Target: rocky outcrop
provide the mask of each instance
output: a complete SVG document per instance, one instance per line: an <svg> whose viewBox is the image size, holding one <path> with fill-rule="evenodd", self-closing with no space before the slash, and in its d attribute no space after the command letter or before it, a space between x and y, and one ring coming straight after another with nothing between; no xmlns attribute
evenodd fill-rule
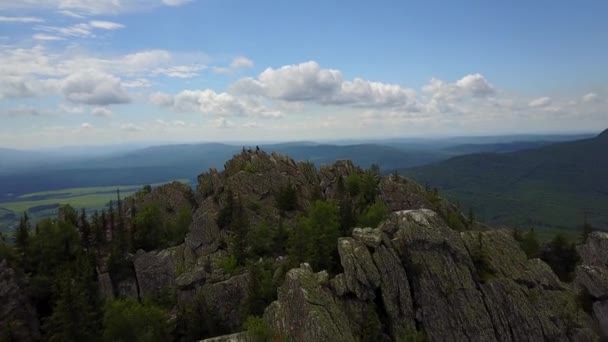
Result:
<svg viewBox="0 0 608 342"><path fill-rule="evenodd" d="M5 259L0 262L0 339L6 338L7 340L26 341L40 340L39 323L36 311L25 292L27 285L27 278L19 274L9 266Z"/></svg>
<svg viewBox="0 0 608 342"><path fill-rule="evenodd" d="M361 320L354 312L375 308L377 317L384 317L382 326L375 336L389 336L393 340L415 338L424 334L429 341L459 340L490 341L549 340L554 341L595 341L591 320L575 303L576 293L567 284L561 283L548 266L538 259L528 260L510 235L502 231L469 232L459 233L449 228L439 215L428 209L397 211L377 229L354 229L352 238L343 238L338 241L338 248L344 272L327 281L325 273L315 273L306 265L288 272L285 282L279 291L279 299L268 307L264 317L279 338L292 341L326 341L343 340L356 341L364 339L360 330L347 322ZM605 306L598 306L598 312L605 313Z"/></svg>
<svg viewBox="0 0 608 342"><path fill-rule="evenodd" d="M591 302L591 308L594 319L596 320L603 336L608 338L608 233L600 232L594 232L589 235L585 244L578 246L577 250L582 260L582 264L577 267L575 281L581 290L581 294L587 301Z"/></svg>
<svg viewBox="0 0 608 342"><path fill-rule="evenodd" d="M350 325L348 316L340 308L339 300L327 286L327 273L314 273L306 263L288 272L284 283L278 290L278 300L272 303L266 310L264 317L273 331L277 334L278 340L293 341L341 341L348 342L356 340Z"/></svg>
<svg viewBox="0 0 608 342"><path fill-rule="evenodd" d="M149 297L156 298L161 295L161 291L165 289L171 289L175 287L176 271L176 267L178 260L178 255L180 250L184 246L179 246L159 251L145 252L141 250L136 253L133 261L140 297L143 298Z"/></svg>

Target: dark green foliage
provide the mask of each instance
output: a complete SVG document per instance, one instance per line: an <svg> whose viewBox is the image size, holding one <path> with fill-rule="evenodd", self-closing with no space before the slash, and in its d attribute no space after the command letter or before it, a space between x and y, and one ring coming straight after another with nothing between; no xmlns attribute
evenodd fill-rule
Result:
<svg viewBox="0 0 608 342"><path fill-rule="evenodd" d="M85 283L78 281L67 276L63 276L56 283L57 290L55 291L58 298L55 303L52 314L44 323L43 328L47 340L52 341L94 341L98 339L100 328L98 324L97 314L90 300L87 296L87 289L84 288Z"/></svg>
<svg viewBox="0 0 608 342"><path fill-rule="evenodd" d="M466 226L463 222L461 214L457 212L448 209L447 222L448 226L454 230L458 231L462 231L466 230Z"/></svg>
<svg viewBox="0 0 608 342"><path fill-rule="evenodd" d="M72 225L73 226L77 226L78 224L78 214L76 210L72 207L69 205L64 205L58 208L58 219L62 221L66 222Z"/></svg>
<svg viewBox="0 0 608 342"><path fill-rule="evenodd" d="M14 262L17 258L15 249L9 244L5 235L1 233L0 234L0 260L6 260L10 263Z"/></svg>
<svg viewBox="0 0 608 342"><path fill-rule="evenodd" d="M340 226L338 220L338 209L334 203L325 201L317 201L312 203L311 208L307 215L300 218L297 225L292 231L289 241L289 255L293 264L297 264L301 262L309 262L314 270L326 270L331 273L338 271L339 266L337 254L336 241L340 234Z"/></svg>
<svg viewBox="0 0 608 342"><path fill-rule="evenodd" d="M362 341L377 341L381 340L382 332L382 324L376 310L376 306L373 302L365 306L364 316L364 320L361 329L360 333Z"/></svg>
<svg viewBox="0 0 608 342"><path fill-rule="evenodd" d="M30 246L30 227L29 218L25 212L20 220L20 221L13 234L14 244L17 253L19 257L20 261L22 267L27 268L28 258L28 253Z"/></svg>
<svg viewBox="0 0 608 342"><path fill-rule="evenodd" d="M530 229L523 237L523 241L520 241L520 246L526 254L529 259L539 257L540 253L540 243L534 229Z"/></svg>
<svg viewBox="0 0 608 342"><path fill-rule="evenodd" d="M273 273L274 271L272 263L265 261L250 264L248 268L249 276L250 282L249 280L248 299L246 304L246 313L253 315L262 315L265 309L270 303L276 299L276 289L278 285L273 282Z"/></svg>
<svg viewBox="0 0 608 342"><path fill-rule="evenodd" d="M295 210L298 208L298 201L297 190L293 185L289 184L280 188L275 196L277 209L282 213L283 213Z"/></svg>
<svg viewBox="0 0 608 342"><path fill-rule="evenodd" d="M348 175L345 181L345 186L348 193L351 197L355 197L361 193L362 183L363 181L360 175L355 173L351 173L353 174Z"/></svg>
<svg viewBox="0 0 608 342"><path fill-rule="evenodd" d="M339 203L339 214L340 232L341 236L350 236L352 229L356 226L357 222L353 207L352 200L345 196Z"/></svg>
<svg viewBox="0 0 608 342"><path fill-rule="evenodd" d="M370 206L359 216L358 221L358 225L364 227L378 227L379 223L386 219L388 214L388 210L384 204L380 201L376 201L375 203Z"/></svg>
<svg viewBox="0 0 608 342"><path fill-rule="evenodd" d="M233 255L228 255L222 259L220 265L223 271L228 274L234 274L239 266L237 258Z"/></svg>
<svg viewBox="0 0 608 342"><path fill-rule="evenodd" d="M168 317L167 313L160 307L150 303L142 304L131 298L121 300L117 300L109 301L106 306L103 322L104 328L103 341L122 341L126 342L137 341L165 341L170 340L170 328L167 323Z"/></svg>
<svg viewBox="0 0 608 342"><path fill-rule="evenodd" d="M134 250L143 249L147 251L169 247L182 243L191 222L191 212L189 208L181 208L173 220L161 211L160 206L155 203L151 203L137 212L134 217L132 229L133 233L133 246Z"/></svg>
<svg viewBox="0 0 608 342"><path fill-rule="evenodd" d="M574 271L576 266L580 260L574 244L569 242L563 234L557 234L549 244L547 249L542 252L541 259L549 265L560 279L565 282L569 282L573 280L574 276Z"/></svg>
<svg viewBox="0 0 608 342"><path fill-rule="evenodd" d="M487 248L492 248L491 246L487 246L483 242L483 235L480 233L478 233L478 242L471 254L472 260L475 267L477 271L477 274L481 282L486 282L491 279L495 277L496 272L491 266L488 255Z"/></svg>
<svg viewBox="0 0 608 342"><path fill-rule="evenodd" d="M225 228L229 226L232 220L233 215L234 199L233 194L231 190L227 190L224 195L226 202L221 208L218 213L216 221L218 225L221 229Z"/></svg>
<svg viewBox="0 0 608 342"><path fill-rule="evenodd" d="M82 209L81 212L78 223L78 227L80 232L81 240L82 244L84 248L88 248L90 244L91 238L91 228L86 215L85 209Z"/></svg>
<svg viewBox="0 0 608 342"><path fill-rule="evenodd" d="M252 258L257 258L265 256L272 255L277 247L275 244L276 240L275 237L276 231L271 226L264 222L262 222L255 226L251 227L247 233L248 252Z"/></svg>
<svg viewBox="0 0 608 342"><path fill-rule="evenodd" d="M246 321L244 325L244 329L246 330L248 335L252 342L266 342L271 340L272 334L270 329L267 325L265 321L260 317L253 316L249 316Z"/></svg>
<svg viewBox="0 0 608 342"><path fill-rule="evenodd" d="M215 315L210 314L204 296L200 294L190 303L188 303L179 308L175 333L175 340L179 341L190 342L199 341L204 338L216 336L225 332L217 318Z"/></svg>
<svg viewBox="0 0 608 342"><path fill-rule="evenodd" d="M147 185L143 186L142 190L144 194L150 193L152 190L152 189L151 185Z"/></svg>
<svg viewBox="0 0 608 342"><path fill-rule="evenodd" d="M155 204L151 204L139 211L135 217L134 222L136 229L133 235L134 235L133 241L135 249L153 250L161 246L161 242L163 241L163 234L164 236L163 227L162 214L159 206Z"/></svg>

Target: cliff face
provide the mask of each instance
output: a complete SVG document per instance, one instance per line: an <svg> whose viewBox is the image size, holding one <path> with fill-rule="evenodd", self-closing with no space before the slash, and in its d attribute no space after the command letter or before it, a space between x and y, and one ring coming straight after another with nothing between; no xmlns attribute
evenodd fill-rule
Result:
<svg viewBox="0 0 608 342"><path fill-rule="evenodd" d="M561 283L548 266L538 259L528 260L511 236L501 231L472 232L458 233L452 230L431 210L396 211L389 220L376 229L355 230L352 237L339 239L338 246L344 272L329 280L324 272L314 273L307 264L289 271L285 282L279 291L279 297L266 311L264 318L278 336L288 341L348 341L367 340L371 332L375 340L405 340L425 336L430 341L461 340L494 341L548 340L553 341L592 341L596 338L591 328L592 321L575 303L576 294L568 285ZM371 318L383 322L379 329L364 331Z"/></svg>

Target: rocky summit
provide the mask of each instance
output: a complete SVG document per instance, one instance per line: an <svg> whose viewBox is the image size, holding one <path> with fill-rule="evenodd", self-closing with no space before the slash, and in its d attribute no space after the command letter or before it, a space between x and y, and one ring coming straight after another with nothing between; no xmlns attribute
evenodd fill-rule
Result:
<svg viewBox="0 0 608 342"><path fill-rule="evenodd" d="M155 303L166 308L171 329L164 336L180 336L182 340L237 341L595 341L608 334L608 233L593 232L577 249L580 259L573 282L563 282L546 262L526 254L511 230L486 227L461 214L457 207L442 198L436 190L425 188L406 178L361 169L344 159L317 169L312 163L295 161L281 154L245 150L226 163L223 171L213 169L199 176L195 191L178 182L144 190L123 201L117 209L120 224L128 228L124 234L116 228L103 239L122 242L106 247L91 243L89 250L95 249L96 284L102 297L111 302L132 299L137 303ZM20 339L34 340L40 337L35 310L25 293L28 276L15 271L4 262L0 263L0 325L10 321ZM153 217L168 237L149 239L156 234L145 217ZM171 233L186 221L186 230L176 240Z"/></svg>

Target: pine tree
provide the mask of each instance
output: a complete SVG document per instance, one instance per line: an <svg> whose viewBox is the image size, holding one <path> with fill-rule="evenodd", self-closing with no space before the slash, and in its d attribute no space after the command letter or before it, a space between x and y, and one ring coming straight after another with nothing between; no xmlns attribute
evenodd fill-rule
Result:
<svg viewBox="0 0 608 342"><path fill-rule="evenodd" d="M81 240L82 242L83 248L88 249L91 241L91 228L86 215L85 209L81 209L81 214L79 219L79 223L78 227L80 231Z"/></svg>
<svg viewBox="0 0 608 342"><path fill-rule="evenodd" d="M113 205L113 201L110 201L109 204L108 214L109 228L110 241L113 241L115 238L115 217Z"/></svg>
<svg viewBox="0 0 608 342"><path fill-rule="evenodd" d="M26 266L30 242L30 227L28 214L24 212L19 224L14 232L14 241L16 249L22 265L24 267Z"/></svg>

